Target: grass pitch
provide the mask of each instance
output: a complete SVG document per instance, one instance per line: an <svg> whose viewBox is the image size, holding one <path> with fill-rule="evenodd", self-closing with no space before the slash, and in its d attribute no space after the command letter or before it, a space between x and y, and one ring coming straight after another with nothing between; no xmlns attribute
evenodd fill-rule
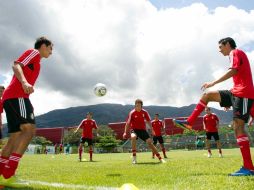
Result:
<svg viewBox="0 0 254 190"><path fill-rule="evenodd" d="M131 162L131 154L127 153L101 154L94 154L94 162L85 161L79 162L77 154L69 155L62 154L60 155L26 155L23 157L17 172L17 178L30 182L29 186L25 186L20 189L34 190L59 189L95 189L99 190L114 189L120 188L123 184L130 183L134 184L139 190L168 190L172 189L177 190L197 190L202 189L209 190L218 189L235 190L239 189L244 190L249 190L254 189L254 177L229 177L228 174L237 170L241 167L242 163L241 157L239 149L223 149L224 158L219 158L217 149L212 151L213 155L212 158L207 158L207 151L203 150L192 151L178 150L167 152L168 158L167 163L163 164L159 163L158 159L151 159L151 153L137 153L137 158L138 164L134 165ZM89 159L88 152L82 155L84 159ZM3 188L7 190L11 188ZM252 155L254 154L253 148Z"/></svg>

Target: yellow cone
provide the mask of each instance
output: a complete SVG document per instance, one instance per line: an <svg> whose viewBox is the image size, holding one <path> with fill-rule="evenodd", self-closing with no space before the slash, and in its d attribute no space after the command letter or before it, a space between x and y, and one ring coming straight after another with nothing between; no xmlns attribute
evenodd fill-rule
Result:
<svg viewBox="0 0 254 190"><path fill-rule="evenodd" d="M137 187L130 183L125 183L127 184L123 184L120 188L119 190L139 190Z"/></svg>

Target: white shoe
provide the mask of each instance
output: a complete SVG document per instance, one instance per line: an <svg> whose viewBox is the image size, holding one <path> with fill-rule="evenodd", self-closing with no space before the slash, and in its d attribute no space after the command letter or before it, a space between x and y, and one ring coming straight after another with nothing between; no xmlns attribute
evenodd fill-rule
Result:
<svg viewBox="0 0 254 190"><path fill-rule="evenodd" d="M133 156L132 164L136 164L137 163L136 156Z"/></svg>
<svg viewBox="0 0 254 190"><path fill-rule="evenodd" d="M160 159L161 164L162 163L166 163L167 162L163 159Z"/></svg>
<svg viewBox="0 0 254 190"><path fill-rule="evenodd" d="M209 152L207 157L210 158L211 158L212 154L210 153Z"/></svg>
<svg viewBox="0 0 254 190"><path fill-rule="evenodd" d="M221 154L218 155L220 156L218 157L223 158L223 155Z"/></svg>

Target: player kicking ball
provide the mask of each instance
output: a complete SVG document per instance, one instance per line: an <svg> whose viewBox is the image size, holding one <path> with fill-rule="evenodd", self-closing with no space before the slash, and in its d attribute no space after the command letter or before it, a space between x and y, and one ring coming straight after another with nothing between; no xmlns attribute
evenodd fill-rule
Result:
<svg viewBox="0 0 254 190"><path fill-rule="evenodd" d="M230 108L232 105L233 111L233 126L238 144L240 148L243 160L243 166L237 171L228 175L233 176L254 176L254 168L251 156L249 139L244 129L244 125L248 122L251 107L253 103L254 97L254 89L251 70L250 64L246 54L242 50L236 49L236 43L232 38L228 37L222 39L218 42L219 44L219 51L225 56L229 56L230 64L231 64L227 72L219 78L211 82L207 82L203 84L201 89L204 90L224 81L230 78L233 78L233 87L231 90L227 90L211 91L203 94L199 102L194 110L187 120L174 120L175 125L181 127L186 128L190 128L196 120L199 115L206 107L209 102L220 102L221 107Z"/></svg>
<svg viewBox="0 0 254 190"><path fill-rule="evenodd" d="M163 160L158 152L157 148L153 145L152 140L146 130L146 123L151 127L151 120L148 112L142 108L143 104L142 100L138 99L135 102L135 108L129 113L127 121L125 126L125 130L123 136L125 140L127 136L127 132L131 125L131 129L130 131L131 135L131 139L132 149L133 159L132 163L135 164L137 163L136 154L136 144L137 138L139 138L148 144L149 148L151 148L152 152L157 156L160 162L165 163L165 160Z"/></svg>
<svg viewBox="0 0 254 190"><path fill-rule="evenodd" d="M97 131L98 129L95 119L94 121L92 118L92 112L88 112L86 115L86 119L82 120L82 121L78 127L75 131L74 133L76 133L80 128L83 129L82 134L82 136L80 140L79 151L79 160L81 163L82 159L82 152L84 145L85 141L86 143L87 141L89 148L90 161L93 161L92 157L93 155L93 129L97 130L96 131L97 137L98 135Z"/></svg>

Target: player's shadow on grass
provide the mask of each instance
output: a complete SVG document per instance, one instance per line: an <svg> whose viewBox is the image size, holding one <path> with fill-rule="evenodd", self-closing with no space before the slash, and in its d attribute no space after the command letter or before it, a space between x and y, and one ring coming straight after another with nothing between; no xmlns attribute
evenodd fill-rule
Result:
<svg viewBox="0 0 254 190"><path fill-rule="evenodd" d="M107 177L118 177L122 176L122 174L116 173L112 174L106 174Z"/></svg>
<svg viewBox="0 0 254 190"><path fill-rule="evenodd" d="M135 164L132 165L153 165L162 164L159 162L139 162Z"/></svg>
<svg viewBox="0 0 254 190"><path fill-rule="evenodd" d="M87 160L83 160L79 162L86 162L90 163L101 162L99 161L91 161Z"/></svg>

